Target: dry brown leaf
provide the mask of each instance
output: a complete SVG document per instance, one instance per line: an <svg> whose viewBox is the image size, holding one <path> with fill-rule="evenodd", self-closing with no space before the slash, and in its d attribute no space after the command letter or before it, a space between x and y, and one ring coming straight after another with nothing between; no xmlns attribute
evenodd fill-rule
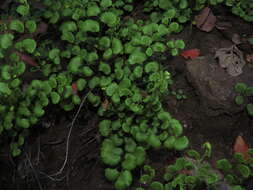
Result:
<svg viewBox="0 0 253 190"><path fill-rule="evenodd" d="M253 54L247 54L246 56L246 60L250 63L253 64Z"/></svg>
<svg viewBox="0 0 253 190"><path fill-rule="evenodd" d="M108 110L110 103L106 98L102 104L102 107L106 110Z"/></svg>
<svg viewBox="0 0 253 190"><path fill-rule="evenodd" d="M223 21L217 21L215 26L216 26L217 29L222 30L230 30L232 27L232 23L231 22Z"/></svg>
<svg viewBox="0 0 253 190"><path fill-rule="evenodd" d="M232 35L232 39L231 39L233 43L237 45L242 43L241 36L239 34L235 33Z"/></svg>
<svg viewBox="0 0 253 190"><path fill-rule="evenodd" d="M229 75L234 76L234 77L239 75L243 73L242 69L246 63L244 59L243 54L235 45L232 46L228 48L222 48L217 50L215 54L215 58L218 58L219 64L222 68L226 69Z"/></svg>
<svg viewBox="0 0 253 190"><path fill-rule="evenodd" d="M245 160L248 160L249 158L248 150L248 146L242 137L242 136L239 135L239 137L238 135L233 146L233 151L236 153L241 153L244 157Z"/></svg>
<svg viewBox="0 0 253 190"><path fill-rule="evenodd" d="M210 32L215 26L216 20L216 18L209 7L207 7L203 9L199 15L195 16L195 20L197 27L201 30L206 32Z"/></svg>

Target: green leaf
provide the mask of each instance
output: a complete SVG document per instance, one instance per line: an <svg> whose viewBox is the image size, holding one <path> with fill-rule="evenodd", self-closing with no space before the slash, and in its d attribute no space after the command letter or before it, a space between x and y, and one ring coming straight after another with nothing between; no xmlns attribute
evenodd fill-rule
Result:
<svg viewBox="0 0 253 190"><path fill-rule="evenodd" d="M82 64L82 60L81 56L77 56L73 57L70 61L68 65L68 70L72 73L78 73L79 71L79 69Z"/></svg>
<svg viewBox="0 0 253 190"><path fill-rule="evenodd" d="M72 101L74 105L80 105L81 101L81 97L80 99L79 95L74 94L72 97Z"/></svg>
<svg viewBox="0 0 253 190"><path fill-rule="evenodd" d="M162 183L157 181L153 181L150 185L151 190L164 190L164 187Z"/></svg>
<svg viewBox="0 0 253 190"><path fill-rule="evenodd" d="M236 104L238 105L242 105L244 103L244 99L243 96L236 96L235 101Z"/></svg>
<svg viewBox="0 0 253 190"><path fill-rule="evenodd" d="M21 153L21 149L17 148L16 148L12 150L12 156L15 157L19 156Z"/></svg>
<svg viewBox="0 0 253 190"><path fill-rule="evenodd" d="M0 93L8 95L12 94L11 93L11 92L10 88L9 88L7 83L1 82L0 83Z"/></svg>
<svg viewBox="0 0 253 190"><path fill-rule="evenodd" d="M232 169L232 165L230 163L227 159L222 159L217 161L216 162L216 167L219 169L223 170L224 172L228 172Z"/></svg>
<svg viewBox="0 0 253 190"><path fill-rule="evenodd" d="M88 66L84 66L81 70L84 75L84 76L89 77L90 77L94 74L93 70L89 67Z"/></svg>
<svg viewBox="0 0 253 190"><path fill-rule="evenodd" d="M247 111L250 116L253 116L253 104L249 103L251 104L247 104Z"/></svg>
<svg viewBox="0 0 253 190"><path fill-rule="evenodd" d="M119 39L115 38L113 38L112 41L112 48L113 54L118 54L122 52L123 51L123 47L121 41Z"/></svg>
<svg viewBox="0 0 253 190"><path fill-rule="evenodd" d="M195 160L199 160L201 157L199 153L195 150L192 149L187 151L188 156L194 158Z"/></svg>
<svg viewBox="0 0 253 190"><path fill-rule="evenodd" d="M175 43L175 47L179 49L184 49L185 48L185 44L183 40L176 40Z"/></svg>
<svg viewBox="0 0 253 190"><path fill-rule="evenodd" d="M173 56L177 56L178 54L178 49L175 48L171 50L171 55Z"/></svg>
<svg viewBox="0 0 253 190"><path fill-rule="evenodd" d="M133 155L129 153L126 153L124 161L122 163L122 168L125 170L131 170L135 169L137 165L136 161L136 157Z"/></svg>
<svg viewBox="0 0 253 190"><path fill-rule="evenodd" d="M173 22L171 23L170 23L169 27L170 31L174 32L178 30L179 28L179 24L177 22Z"/></svg>
<svg viewBox="0 0 253 190"><path fill-rule="evenodd" d="M108 8L108 7L112 6L112 0L101 0L100 5L100 6L104 8Z"/></svg>
<svg viewBox="0 0 253 190"><path fill-rule="evenodd" d="M113 50L110 48L108 49L104 52L103 57L106 61L107 60L111 58L113 54Z"/></svg>
<svg viewBox="0 0 253 190"><path fill-rule="evenodd" d="M65 32L69 31L67 32L73 32L77 30L77 26L75 22L73 21L66 21L60 25L59 30L63 32L65 31Z"/></svg>
<svg viewBox="0 0 253 190"><path fill-rule="evenodd" d="M179 121L175 119L171 119L170 122L170 124L172 128L173 132L176 137L180 136L183 132L183 128Z"/></svg>
<svg viewBox="0 0 253 190"><path fill-rule="evenodd" d="M16 31L20 33L23 33L24 31L24 26L23 22L22 22L19 20L12 20L9 26L10 30L12 30Z"/></svg>
<svg viewBox="0 0 253 190"><path fill-rule="evenodd" d="M153 148L157 148L161 147L161 142L159 138L159 137L154 134L153 134L149 135L149 136L147 140L147 144L148 142Z"/></svg>
<svg viewBox="0 0 253 190"><path fill-rule="evenodd" d="M79 79L78 79L76 83L77 85L77 89L80 91L84 90L85 86L86 86L87 82L85 79L81 78Z"/></svg>
<svg viewBox="0 0 253 190"><path fill-rule="evenodd" d="M35 106L33 111L35 116L40 117L44 115L45 113L45 112L42 107L41 105L37 105Z"/></svg>
<svg viewBox="0 0 253 190"><path fill-rule="evenodd" d="M163 43L159 42L155 42L152 46L153 51L156 52L164 52L166 49L166 47Z"/></svg>
<svg viewBox="0 0 253 190"><path fill-rule="evenodd" d="M108 25L109 27L113 27L117 25L118 21L118 17L112 12L105 12L101 14L100 20L104 23Z"/></svg>
<svg viewBox="0 0 253 190"><path fill-rule="evenodd" d="M128 60L130 64L132 64L143 63L147 58L146 54L142 53L144 52L137 51L135 51L130 55Z"/></svg>
<svg viewBox="0 0 253 190"><path fill-rule="evenodd" d="M105 48L109 48L111 45L111 41L109 37L105 36L104 36L100 38L99 41L99 45Z"/></svg>
<svg viewBox="0 0 253 190"><path fill-rule="evenodd" d="M239 93L243 94L247 88L247 85L244 83L237 83L235 86L235 90L238 94Z"/></svg>
<svg viewBox="0 0 253 190"><path fill-rule="evenodd" d="M109 120L102 120L99 124L99 131L101 135L106 137L110 135L109 134L111 133L111 121Z"/></svg>
<svg viewBox="0 0 253 190"><path fill-rule="evenodd" d="M233 185L231 190L246 190L244 188L239 185L235 185L234 187Z"/></svg>
<svg viewBox="0 0 253 190"><path fill-rule="evenodd" d="M17 126L24 128L29 128L30 126L29 120L24 118L16 118L16 122Z"/></svg>
<svg viewBox="0 0 253 190"><path fill-rule="evenodd" d="M58 104L59 103L61 98L59 94L56 92L51 92L50 96L51 96L52 103L54 104Z"/></svg>
<svg viewBox="0 0 253 190"><path fill-rule="evenodd" d="M62 36L61 34L61 39L67 41L71 43L74 43L75 41L75 37L72 32L67 31L63 31Z"/></svg>
<svg viewBox="0 0 253 190"><path fill-rule="evenodd" d="M175 8L171 8L167 10L164 14L164 16L165 16L170 19L174 18L176 15L176 9Z"/></svg>
<svg viewBox="0 0 253 190"><path fill-rule="evenodd" d="M108 165L113 166L117 165L121 160L121 156L123 152L121 148L119 148L115 147L115 145L112 140L108 139L105 139L102 144L101 149L101 158L104 163Z"/></svg>
<svg viewBox="0 0 253 190"><path fill-rule="evenodd" d="M100 31L100 27L99 23L95 20L88 19L84 21L79 21L78 26L79 27L81 31L86 32L98 32Z"/></svg>
<svg viewBox="0 0 253 190"><path fill-rule="evenodd" d="M18 146L23 146L25 141L24 136L23 135L19 135L18 140Z"/></svg>
<svg viewBox="0 0 253 190"><path fill-rule="evenodd" d="M14 37L12 34L4 34L0 35L0 47L4 49L8 49L11 45L12 46L13 41Z"/></svg>
<svg viewBox="0 0 253 190"><path fill-rule="evenodd" d="M133 154L136 158L136 162L137 166L139 166L143 164L145 162L146 158L146 152L144 148L140 146L138 146L133 153Z"/></svg>
<svg viewBox="0 0 253 190"><path fill-rule="evenodd" d="M100 83L100 78L97 77L97 76L93 76L95 77L91 77L93 78L89 80L88 85L90 89L93 89L97 87Z"/></svg>
<svg viewBox="0 0 253 190"><path fill-rule="evenodd" d="M106 93L108 96L112 96L118 89L118 87L117 83L111 83L106 89Z"/></svg>
<svg viewBox="0 0 253 190"><path fill-rule="evenodd" d="M34 33L36 31L37 27L37 25L35 21L33 20L28 20L27 22L26 20L25 26L28 30L30 33Z"/></svg>
<svg viewBox="0 0 253 190"><path fill-rule="evenodd" d="M100 13L101 12L99 7L96 5L90 5L92 6L88 6L87 12L87 16L89 17L94 16L98 16Z"/></svg>
<svg viewBox="0 0 253 190"><path fill-rule="evenodd" d="M115 181L118 177L120 173L119 172L117 169L106 168L105 171L105 177L110 181Z"/></svg>
<svg viewBox="0 0 253 190"><path fill-rule="evenodd" d="M148 47L145 52L148 57L149 55L149 57L153 55L153 51L151 47Z"/></svg>
<svg viewBox="0 0 253 190"><path fill-rule="evenodd" d="M180 0L179 8L182 9L186 9L188 7L188 3L187 0Z"/></svg>
<svg viewBox="0 0 253 190"><path fill-rule="evenodd" d="M243 164L239 164L237 167L237 168L241 174L244 178L248 178L250 176L251 172L249 167L248 166Z"/></svg>
<svg viewBox="0 0 253 190"><path fill-rule="evenodd" d="M28 4L26 5L19 5L16 10L17 12L18 13L23 16L24 16L28 15L29 11L29 8Z"/></svg>
<svg viewBox="0 0 253 190"><path fill-rule="evenodd" d="M35 40L33 39L28 39L30 38L26 39L25 38L22 42L21 40L22 46L28 53L33 53L35 50L37 45Z"/></svg>
<svg viewBox="0 0 253 190"><path fill-rule="evenodd" d="M189 141L187 137L186 136L182 136L184 137L177 138L175 141L174 145L175 149L179 151L184 149L188 147Z"/></svg>
<svg viewBox="0 0 253 190"><path fill-rule="evenodd" d="M54 48L50 50L49 53L49 58L52 60L59 56L60 52L60 49L56 48Z"/></svg>
<svg viewBox="0 0 253 190"><path fill-rule="evenodd" d="M171 136L167 138L164 142L164 147L169 149L173 149L174 147L174 146L176 139L174 136Z"/></svg>
<svg viewBox="0 0 253 190"><path fill-rule="evenodd" d="M245 91L245 95L248 96L253 96L253 87L247 87Z"/></svg>
<svg viewBox="0 0 253 190"><path fill-rule="evenodd" d="M104 74L109 75L111 72L111 68L109 64L101 62L99 65L99 71L103 72Z"/></svg>
<svg viewBox="0 0 253 190"><path fill-rule="evenodd" d="M167 42L166 45L170 48L175 48L175 41L171 40Z"/></svg>
<svg viewBox="0 0 253 190"><path fill-rule="evenodd" d="M131 172L127 170L123 171L122 171L119 176L115 183L115 189L118 190L124 190L131 186L133 180Z"/></svg>

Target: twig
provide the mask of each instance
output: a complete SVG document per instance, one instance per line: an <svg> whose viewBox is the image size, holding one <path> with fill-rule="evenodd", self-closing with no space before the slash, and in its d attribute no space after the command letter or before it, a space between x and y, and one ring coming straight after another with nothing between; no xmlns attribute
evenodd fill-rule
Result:
<svg viewBox="0 0 253 190"><path fill-rule="evenodd" d="M40 182L36 172L33 166L29 157L25 151L25 155L33 172L34 174L34 176L38 184L40 190L44 190L43 189Z"/></svg>
<svg viewBox="0 0 253 190"><path fill-rule="evenodd" d="M82 100L82 101L79 107L77 112L74 117L70 125L70 127L67 137L66 148L65 159L63 165L62 164L61 168L55 173L47 176L51 179L55 176L60 175L63 171L66 165L68 160L69 150L69 143L72 130L77 118L86 99L90 92L88 92L84 97Z"/></svg>

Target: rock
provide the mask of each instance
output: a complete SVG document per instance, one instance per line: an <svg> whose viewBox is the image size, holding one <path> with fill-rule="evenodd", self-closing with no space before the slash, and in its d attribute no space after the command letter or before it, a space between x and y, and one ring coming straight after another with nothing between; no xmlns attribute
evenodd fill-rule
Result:
<svg viewBox="0 0 253 190"><path fill-rule="evenodd" d="M220 67L213 57L210 55L203 57L196 58L198 59L191 60L186 63L187 77L188 80L195 88L200 97L200 102L204 109L203 110L207 115L214 116L219 115L225 113L235 113L243 110L243 107L238 106L234 103L234 99L236 95L234 91L234 86L239 77L233 77L227 74L225 70Z"/></svg>

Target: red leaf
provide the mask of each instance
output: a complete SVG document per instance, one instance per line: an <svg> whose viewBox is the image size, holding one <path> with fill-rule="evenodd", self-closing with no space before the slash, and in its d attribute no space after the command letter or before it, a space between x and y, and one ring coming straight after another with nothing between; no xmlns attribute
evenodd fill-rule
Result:
<svg viewBox="0 0 253 190"><path fill-rule="evenodd" d="M241 153L246 161L247 160L249 159L248 149L248 146L242 137L242 136L239 135L236 139L234 144L233 147L233 151L236 153Z"/></svg>
<svg viewBox="0 0 253 190"><path fill-rule="evenodd" d="M190 49L192 50L187 50L182 52L181 55L182 56L187 59L193 59L197 58L200 54L200 50L198 49Z"/></svg>
<svg viewBox="0 0 253 190"><path fill-rule="evenodd" d="M72 92L75 94L77 94L78 89L77 88L77 84L76 83L72 83Z"/></svg>
<svg viewBox="0 0 253 190"><path fill-rule="evenodd" d="M23 53L19 53L17 54L21 57L19 58L26 63L31 66L38 66L38 65L34 59L28 55L27 55Z"/></svg>

